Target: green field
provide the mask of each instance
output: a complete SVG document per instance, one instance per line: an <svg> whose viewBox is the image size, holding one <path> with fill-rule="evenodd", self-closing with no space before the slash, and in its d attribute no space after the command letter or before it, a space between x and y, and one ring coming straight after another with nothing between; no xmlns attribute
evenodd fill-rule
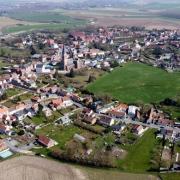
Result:
<svg viewBox="0 0 180 180"><path fill-rule="evenodd" d="M65 144L72 139L75 133L82 133L83 131L83 130L77 127L72 125L70 126L65 127L55 126L50 124L50 125L44 127L38 130L37 129L37 134L42 134L47 135L51 138L58 142L58 145L57 146L62 149L66 148L65 147Z"/></svg>
<svg viewBox="0 0 180 180"><path fill-rule="evenodd" d="M42 24L28 25L19 25L6 28L3 29L3 33L7 34L12 33L22 32L26 31L26 32L30 31L39 30L62 30L67 29L74 28L78 26L78 24L74 23L70 24L66 23L68 24L60 23L54 23L44 24L40 23Z"/></svg>
<svg viewBox="0 0 180 180"><path fill-rule="evenodd" d="M110 73L106 74L87 87L88 90L98 95L103 95L105 94L110 95L114 98L127 103L149 103L158 102L168 97L172 97L177 95L180 91L180 73L167 73L166 71L143 64L139 63L126 63L123 67L119 67Z"/></svg>
<svg viewBox="0 0 180 180"><path fill-rule="evenodd" d="M8 14L9 17L13 19L21 20L24 21L33 23L28 25L18 24L15 26L13 26L7 27L3 29L3 33L14 33L27 31L38 30L60 30L78 27L86 24L88 22L85 20L79 19L64 15L59 12L48 12L50 11L44 12L28 12L18 11L16 12L12 12ZM32 24L35 23L37 24Z"/></svg>
<svg viewBox="0 0 180 180"><path fill-rule="evenodd" d="M121 169L125 171L134 172L145 172L149 170L150 168L150 161L152 154L151 155L153 148L154 148L157 141L154 134L154 130L151 129L146 132L145 133L134 145L131 145L127 147L128 151L128 153L127 157L123 160L119 160L118 164Z"/></svg>
<svg viewBox="0 0 180 180"><path fill-rule="evenodd" d="M18 12L13 12L9 13L9 17L13 18L14 19L26 21L35 22L46 23L50 23L54 22L55 23L73 23L75 22L79 24L80 23L84 23L84 20L79 19L70 17L71 16L66 16L62 14L59 12L49 12L51 11L43 12L36 12L34 11L30 12L16 11Z"/></svg>
<svg viewBox="0 0 180 180"><path fill-rule="evenodd" d="M160 174L161 178L164 180L179 180L180 178L180 173L166 173L164 174Z"/></svg>

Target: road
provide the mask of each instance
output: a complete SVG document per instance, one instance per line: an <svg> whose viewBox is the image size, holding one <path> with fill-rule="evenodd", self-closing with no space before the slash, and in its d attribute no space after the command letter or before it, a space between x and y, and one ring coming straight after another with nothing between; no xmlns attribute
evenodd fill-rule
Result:
<svg viewBox="0 0 180 180"><path fill-rule="evenodd" d="M35 154L31 151L28 150L31 149L35 146L31 144L28 146L18 147L14 146L11 142L11 140L5 139L5 142L8 148L13 152L24 154L29 155L33 155Z"/></svg>
<svg viewBox="0 0 180 180"><path fill-rule="evenodd" d="M135 121L129 118L119 119L121 118L115 118L113 116L113 120L114 119L117 121L118 121L128 124L142 125L143 126L156 129L160 130L162 127L162 125L150 124L144 123L139 121ZM164 128L164 129L169 130L176 131L174 132L180 133L180 129L178 128L171 127L167 126L163 126ZM102 116L110 118L112 118L112 117L107 115L101 114L96 113L97 116Z"/></svg>
<svg viewBox="0 0 180 180"><path fill-rule="evenodd" d="M167 130L170 130L175 132L180 133L180 128L176 128L172 127L159 125L153 124L149 124L138 121L135 121L129 118L119 119L121 118L115 118L113 116L113 119L116 119L114 120L118 121L128 124L142 125L143 126L156 129L160 130L162 127ZM80 108L86 108L86 107L79 103L75 102L74 101L74 105L75 105ZM107 115L96 113L97 116L103 116L107 117L112 118L112 117Z"/></svg>

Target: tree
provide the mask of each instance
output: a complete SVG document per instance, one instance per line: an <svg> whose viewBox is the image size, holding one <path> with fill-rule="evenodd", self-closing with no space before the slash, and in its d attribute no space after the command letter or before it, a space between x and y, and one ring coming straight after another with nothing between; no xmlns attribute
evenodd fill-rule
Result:
<svg viewBox="0 0 180 180"><path fill-rule="evenodd" d="M38 45L39 49L44 49L45 46L41 41Z"/></svg>
<svg viewBox="0 0 180 180"><path fill-rule="evenodd" d="M5 56L6 52L4 49L1 49L0 52L0 56Z"/></svg>
<svg viewBox="0 0 180 180"><path fill-rule="evenodd" d="M88 83L90 83L96 80L96 77L92 75L90 75L88 81Z"/></svg>
<svg viewBox="0 0 180 180"><path fill-rule="evenodd" d="M13 127L17 127L19 123L18 121L13 121L12 124Z"/></svg>
<svg viewBox="0 0 180 180"><path fill-rule="evenodd" d="M101 96L100 95L100 99L105 103L110 103L112 100L111 96L110 96L106 94Z"/></svg>
<svg viewBox="0 0 180 180"><path fill-rule="evenodd" d="M75 77L75 73L73 68L70 70L69 77L74 78Z"/></svg>
<svg viewBox="0 0 180 180"><path fill-rule="evenodd" d="M32 46L31 45L30 50L31 55L33 55L37 53L34 47Z"/></svg>
<svg viewBox="0 0 180 180"><path fill-rule="evenodd" d="M162 55L162 49L158 46L154 48L153 53L156 57L160 57L158 56Z"/></svg>
<svg viewBox="0 0 180 180"><path fill-rule="evenodd" d="M1 97L0 95L0 100L6 100L7 98L7 93L5 91L2 95Z"/></svg>
<svg viewBox="0 0 180 180"><path fill-rule="evenodd" d="M111 67L114 68L119 66L119 63L116 61L112 61L111 63Z"/></svg>
<svg viewBox="0 0 180 180"><path fill-rule="evenodd" d="M20 130L18 133L19 136L21 136L25 134L24 130Z"/></svg>

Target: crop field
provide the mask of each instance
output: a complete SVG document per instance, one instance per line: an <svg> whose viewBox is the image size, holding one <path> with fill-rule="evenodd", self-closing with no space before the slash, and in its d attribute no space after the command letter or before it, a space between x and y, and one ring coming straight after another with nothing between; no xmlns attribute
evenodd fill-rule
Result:
<svg viewBox="0 0 180 180"><path fill-rule="evenodd" d="M169 97L170 98L175 96L179 93L180 89L180 73L167 73L166 71L156 68L144 64L138 63L126 63L123 67L119 67L110 73L106 74L97 80L93 83L87 86L88 90L98 95L109 95L118 100L128 103L152 103L159 102L164 99Z"/></svg>
<svg viewBox="0 0 180 180"><path fill-rule="evenodd" d="M70 17L57 12L31 12L27 13L25 12L22 11L18 12L10 13L9 16L14 19L20 20L33 22L46 23L53 23L51 22L58 23L72 23L76 22L78 24L80 23L84 23L84 20Z"/></svg>
<svg viewBox="0 0 180 180"><path fill-rule="evenodd" d="M59 11L64 13L64 15L65 15L83 19L90 20L94 25L111 26L115 25L130 26L143 26L149 29L157 28L158 29L166 28L173 29L180 28L180 21L172 16L166 16L165 18L164 14L159 13L159 10L156 14L156 9L150 10L147 11L146 9L143 11L133 8L93 8L91 9L78 11L76 10L61 10Z"/></svg>
<svg viewBox="0 0 180 180"><path fill-rule="evenodd" d="M27 180L58 180L62 179L71 180L97 180L101 179L106 180L110 180L108 179L114 180L118 179L125 180L155 180L159 179L155 176L146 174L139 174L123 173L116 171L110 170L106 170L94 168L83 167L79 166L75 166L46 159L37 157L19 156L21 157L16 157L0 163L0 179L3 180L16 180L14 179L22 180L26 179Z"/></svg>
<svg viewBox="0 0 180 180"><path fill-rule="evenodd" d="M0 17L0 31L5 28L7 27L14 26L18 24L29 24L27 22L23 21L16 20L11 18L5 17Z"/></svg>
<svg viewBox="0 0 180 180"><path fill-rule="evenodd" d="M15 24L10 24L9 26L4 23L3 24L2 28L2 32L6 34L11 33L25 32L29 31L38 30L61 30L65 29L78 27L86 24L88 22L84 19L75 18L68 16L64 15L60 13L54 12L31 12L27 13L23 11L18 11L16 12L12 12L8 14L8 17L2 17L15 22L13 23ZM23 22L27 22L28 23L23 23Z"/></svg>
<svg viewBox="0 0 180 180"><path fill-rule="evenodd" d="M78 25L76 24L70 24L56 23L52 23L46 24L40 23L42 24L28 25L18 25L6 28L3 29L3 33L7 33L5 34L12 33L25 32L37 30L62 30L72 28L74 28Z"/></svg>

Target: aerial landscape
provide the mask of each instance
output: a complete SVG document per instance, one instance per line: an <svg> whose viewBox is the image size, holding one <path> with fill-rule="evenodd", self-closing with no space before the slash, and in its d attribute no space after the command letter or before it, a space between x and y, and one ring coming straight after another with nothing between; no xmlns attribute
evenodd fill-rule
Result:
<svg viewBox="0 0 180 180"><path fill-rule="evenodd" d="M119 180L180 180L180 175L180 0L174 0L42 0L0 0L0 180Z"/></svg>

